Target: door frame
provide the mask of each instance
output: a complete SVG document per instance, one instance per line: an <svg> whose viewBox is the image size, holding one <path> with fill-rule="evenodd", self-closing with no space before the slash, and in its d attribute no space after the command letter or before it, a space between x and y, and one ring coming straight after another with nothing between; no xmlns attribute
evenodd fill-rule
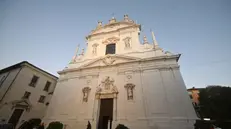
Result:
<svg viewBox="0 0 231 129"><path fill-rule="evenodd" d="M25 109L23 108L19 108L15 107L17 108L13 108L8 118L7 123L8 123L13 114L16 109L20 109L23 110L23 111L16 125L15 124L15 128L16 128L24 115L25 111Z"/></svg>
<svg viewBox="0 0 231 129"><path fill-rule="evenodd" d="M113 116L116 114L113 114L118 112L115 112L116 104L115 106L116 102L115 104L116 100L116 98L115 98L102 98L98 99L99 104L98 102L97 118L96 120L97 124L96 125L97 129L98 129L99 124L100 120L101 109L102 101L104 99L111 99L112 101L112 118L110 127L113 128L111 127L112 125L112 121L115 121L114 117L115 118L117 117Z"/></svg>

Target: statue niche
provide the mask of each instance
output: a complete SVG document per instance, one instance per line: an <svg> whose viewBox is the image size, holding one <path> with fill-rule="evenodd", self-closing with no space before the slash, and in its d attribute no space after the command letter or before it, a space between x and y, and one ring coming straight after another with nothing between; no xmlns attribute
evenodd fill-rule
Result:
<svg viewBox="0 0 231 129"><path fill-rule="evenodd" d="M126 88L127 92L127 99L129 100L133 100L134 99L134 95L133 91L135 86L134 84L129 83L124 86Z"/></svg>
<svg viewBox="0 0 231 129"><path fill-rule="evenodd" d="M95 55L97 55L97 50L98 44L96 43L92 45L93 51L92 49L92 54Z"/></svg>
<svg viewBox="0 0 231 129"><path fill-rule="evenodd" d="M89 93L91 89L90 87L85 87L82 89L83 95L83 102L87 102L88 100Z"/></svg>
<svg viewBox="0 0 231 129"><path fill-rule="evenodd" d="M127 37L123 39L125 46L125 50L127 48L131 48L131 38L129 37Z"/></svg>

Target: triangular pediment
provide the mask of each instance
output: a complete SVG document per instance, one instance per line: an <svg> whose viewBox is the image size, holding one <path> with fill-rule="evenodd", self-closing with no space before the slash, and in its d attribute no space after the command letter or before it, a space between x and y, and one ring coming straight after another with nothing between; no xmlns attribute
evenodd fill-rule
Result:
<svg viewBox="0 0 231 129"><path fill-rule="evenodd" d="M12 105L21 105L31 107L31 103L28 101L30 100L24 99L20 100L17 100L12 102Z"/></svg>
<svg viewBox="0 0 231 129"><path fill-rule="evenodd" d="M107 55L107 56L95 59L81 66L80 68L88 68L92 67L105 66L109 66L123 63L127 63L133 61L139 60L141 58L127 56L115 55Z"/></svg>

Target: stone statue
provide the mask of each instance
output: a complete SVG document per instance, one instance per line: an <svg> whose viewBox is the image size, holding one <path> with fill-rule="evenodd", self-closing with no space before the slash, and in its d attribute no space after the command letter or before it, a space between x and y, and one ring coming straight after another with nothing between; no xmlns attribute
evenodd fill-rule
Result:
<svg viewBox="0 0 231 129"><path fill-rule="evenodd" d="M116 22L116 18L114 17L113 16L111 20L109 20L109 24L114 23Z"/></svg>
<svg viewBox="0 0 231 129"><path fill-rule="evenodd" d="M128 91L128 99L131 100L133 99L133 93L132 88L129 88Z"/></svg>
<svg viewBox="0 0 231 129"><path fill-rule="evenodd" d="M87 93L87 92L82 93L84 94L83 98L86 99L87 99L88 94Z"/></svg>
<svg viewBox="0 0 231 129"><path fill-rule="evenodd" d="M98 21L98 25L97 28L103 27L102 26L102 22L100 21Z"/></svg>
<svg viewBox="0 0 231 129"><path fill-rule="evenodd" d="M91 89L89 87L85 87L82 89L83 95L83 101L86 102L88 101L88 96Z"/></svg>
<svg viewBox="0 0 231 129"><path fill-rule="evenodd" d="M93 49L92 53L95 54L97 53L97 51L96 47L93 47Z"/></svg>
<svg viewBox="0 0 231 129"><path fill-rule="evenodd" d="M124 39L125 47L126 48L130 48L131 47L130 40L131 42L131 38L129 37L128 37Z"/></svg>
<svg viewBox="0 0 231 129"><path fill-rule="evenodd" d="M143 38L143 42L144 44L148 43L147 38L145 35Z"/></svg>
<svg viewBox="0 0 231 129"><path fill-rule="evenodd" d="M127 97L128 100L133 100L133 90L135 86L134 84L129 83L124 86L125 87L127 91L127 95L128 99Z"/></svg>
<svg viewBox="0 0 231 129"><path fill-rule="evenodd" d="M96 93L100 93L102 90L103 89L99 86L101 85L97 86L96 91Z"/></svg>
<svg viewBox="0 0 231 129"><path fill-rule="evenodd" d="M84 53L84 49L83 47L81 54L83 57Z"/></svg>
<svg viewBox="0 0 231 129"><path fill-rule="evenodd" d="M105 81L104 82L106 91L107 90L111 89L110 88L111 82L109 78L110 77L106 77Z"/></svg>
<svg viewBox="0 0 231 129"><path fill-rule="evenodd" d="M114 93L118 93L117 87L115 86L112 87L112 92Z"/></svg>
<svg viewBox="0 0 231 129"><path fill-rule="evenodd" d="M96 55L97 53L97 48L98 44L93 44L92 47L93 47L92 54Z"/></svg>
<svg viewBox="0 0 231 129"><path fill-rule="evenodd" d="M125 14L124 17L124 21L129 21L129 18L127 14Z"/></svg>

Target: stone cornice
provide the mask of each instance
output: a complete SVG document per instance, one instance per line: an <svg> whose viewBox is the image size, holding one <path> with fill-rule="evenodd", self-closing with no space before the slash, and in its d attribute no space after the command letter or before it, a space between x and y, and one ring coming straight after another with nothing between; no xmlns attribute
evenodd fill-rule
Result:
<svg viewBox="0 0 231 129"><path fill-rule="evenodd" d="M99 69L102 68L111 67L120 65L130 63L135 63L139 62L137 63L143 62L155 60L159 60L174 59L179 57L179 55L171 55L173 56L168 56L154 57L143 59L137 60L133 60L125 62L118 63L108 66L102 66L86 67L78 68L68 69L61 71L57 72L60 74L66 73L69 72L73 72L82 70L86 69L99 68ZM139 68L146 69L155 69L170 68L175 68L176 66L179 67L179 65L170 65L166 64L168 65L163 64L165 65L160 65L146 66L142 66Z"/></svg>
<svg viewBox="0 0 231 129"><path fill-rule="evenodd" d="M159 65L147 66L143 66L135 68L123 68L116 70L117 72L117 74L124 74L126 72L138 73L143 72L148 70L152 70L156 69L161 70L179 69L180 66L176 64L174 65ZM100 68L99 71L95 71L91 73L83 74L75 76L61 78L57 81L59 82L68 81L68 80L77 78L82 79L86 79L87 76L99 76ZM70 71L72 72L76 71L74 70L75 71Z"/></svg>
<svg viewBox="0 0 231 129"><path fill-rule="evenodd" d="M99 76L99 73L97 72L91 72L93 73L88 73L74 76L68 77L63 77L58 80L58 82L62 82L67 81L71 79L79 78L80 79L86 79L88 75L89 76L92 76L94 78Z"/></svg>
<svg viewBox="0 0 231 129"><path fill-rule="evenodd" d="M118 70L118 74L124 74L125 72L129 72L130 71L134 73L147 71L148 70L155 70L153 69L162 70L166 70L175 69L179 69L179 65L154 65L152 66L147 66L135 68L128 68L120 69Z"/></svg>
<svg viewBox="0 0 231 129"><path fill-rule="evenodd" d="M57 72L60 74L61 74L69 72L72 72L86 69L93 68L98 68L109 67L116 66L128 63L132 63L139 62L137 63L143 62L157 60L161 60L172 59L176 59L178 62L178 60L180 56L180 54L176 55L166 56L163 56L153 57L136 60L134 60L118 63L116 63L109 66L102 66L86 67L74 68L70 69L66 69L62 71Z"/></svg>

